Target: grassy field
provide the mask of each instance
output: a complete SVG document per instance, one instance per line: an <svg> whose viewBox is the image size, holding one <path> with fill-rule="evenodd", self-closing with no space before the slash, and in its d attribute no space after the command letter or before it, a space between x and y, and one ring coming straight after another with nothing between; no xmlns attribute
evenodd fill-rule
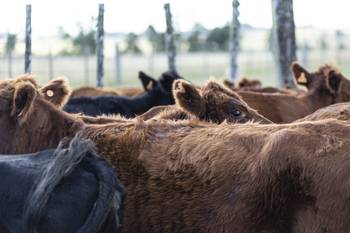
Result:
<svg viewBox="0 0 350 233"><path fill-rule="evenodd" d="M225 53L200 53L196 54L179 54L177 58L177 66L180 74L185 78L195 83L201 84L210 77L214 77L218 80L222 80L228 77L229 65L229 56ZM138 72L141 70L157 78L167 67L167 62L165 54L158 54L153 56L129 55L123 55L121 58L121 71L122 83L118 86L141 86L137 78ZM85 85L95 85L96 69L96 62L95 57L90 57L87 64L83 57L54 57L52 69L53 77L64 75L68 77L71 83L75 87ZM240 54L239 59L239 72L240 76L246 76L261 80L264 85L273 86L277 85L272 57L267 53L253 53L248 54ZM350 77L350 54L344 54L336 59L333 58L337 56L328 55L332 59L320 59L320 54L314 53L309 56L307 67L312 70L317 68L321 64L327 62L337 64L340 69L346 76ZM50 79L49 59L46 57L40 57L34 56L32 70L42 84L46 82ZM117 86L115 62L114 58L105 58L105 86ZM13 76L23 73L24 62L22 57L15 57L13 61ZM0 77L4 78L8 77L8 64L6 58L0 58Z"/></svg>

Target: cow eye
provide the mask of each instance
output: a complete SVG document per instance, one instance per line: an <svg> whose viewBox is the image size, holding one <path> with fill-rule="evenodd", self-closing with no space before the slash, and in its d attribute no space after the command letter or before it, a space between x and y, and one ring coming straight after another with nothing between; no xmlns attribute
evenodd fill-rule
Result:
<svg viewBox="0 0 350 233"><path fill-rule="evenodd" d="M234 109L233 108L232 113L235 117L237 117L241 115L241 111L237 110L238 109Z"/></svg>

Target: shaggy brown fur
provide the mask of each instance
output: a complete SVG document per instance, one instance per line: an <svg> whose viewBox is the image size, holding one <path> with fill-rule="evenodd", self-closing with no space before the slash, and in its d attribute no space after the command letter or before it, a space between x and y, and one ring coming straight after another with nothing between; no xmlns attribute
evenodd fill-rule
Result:
<svg viewBox="0 0 350 233"><path fill-rule="evenodd" d="M139 95L143 93L143 90L140 88L127 87L113 88L108 88L88 87L81 87L72 91L71 97L86 96L110 96L108 95L117 96L135 96Z"/></svg>
<svg viewBox="0 0 350 233"><path fill-rule="evenodd" d="M152 109L139 117L145 120L152 118L155 119L168 119L173 120L192 119L196 118L200 120L216 123L220 123L226 120L227 121L233 123L243 123L251 121L266 123L272 123L268 120L249 107L236 93L222 86L214 81L209 81L204 85L202 86L200 90L191 84L183 80L178 80L174 82L173 91L176 102L176 106L162 106L156 109Z"/></svg>
<svg viewBox="0 0 350 233"><path fill-rule="evenodd" d="M270 120L277 123L282 123L291 122L310 114L320 108L336 103L345 102L350 101L350 82L340 73L335 69L327 65L320 67L318 71L313 73L310 73L296 63L293 63L292 70L298 83L305 85L308 89L307 93L302 93L298 95L291 95L275 93L271 94L264 93L244 92L242 91L238 92L244 101L246 101L248 105Z"/></svg>
<svg viewBox="0 0 350 233"><path fill-rule="evenodd" d="M313 121L325 119L336 119L344 121L350 121L350 103L348 102L346 103L341 103L332 105L322 108L311 114L301 119L297 120L297 122L309 121Z"/></svg>
<svg viewBox="0 0 350 233"><path fill-rule="evenodd" d="M40 88L40 94L44 96L44 98L59 108L63 108L64 106L67 102L71 93L71 87L69 86L69 82L67 78L63 77L59 77L50 81L48 84Z"/></svg>
<svg viewBox="0 0 350 233"><path fill-rule="evenodd" d="M130 119L122 117L123 116L117 115L105 115L94 117L79 114L75 114L77 118L83 121L84 123L89 124L101 124L118 123L122 123L133 122L137 120L136 118L130 118Z"/></svg>
<svg viewBox="0 0 350 233"><path fill-rule="evenodd" d="M233 124L222 124L218 125L185 121L174 122L168 121L155 121L83 126L70 115L56 109L38 94L30 105L34 107L26 117L26 122L20 130L16 125L17 118L10 115L11 109L5 110L1 101L0 138L8 137L12 143L10 147L0 140L0 153L13 152L29 152L33 149L41 150L58 144L59 137L70 136L73 124L81 126L73 128L84 137L92 139L101 155L110 161L117 170L120 179L127 189L128 195L125 208L124 232L231 232L252 233L261 232L268 233L331 232L344 233L350 231L348 196L349 191L350 167L348 152L350 148L350 126L337 120L298 123L283 125ZM0 100L11 103L18 87L15 83L0 83L1 96ZM26 138L30 138L29 143L21 141ZM16 135L8 133L14 130Z"/></svg>

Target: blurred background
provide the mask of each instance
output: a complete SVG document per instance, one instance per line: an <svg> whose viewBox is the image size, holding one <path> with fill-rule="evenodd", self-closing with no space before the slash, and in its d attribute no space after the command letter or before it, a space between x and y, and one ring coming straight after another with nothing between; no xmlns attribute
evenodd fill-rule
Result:
<svg viewBox="0 0 350 233"><path fill-rule="evenodd" d="M96 28L99 3L104 3L104 86L140 86L137 76L139 69L155 77L168 69L165 40L166 24L164 8L165 1L155 0L150 1L134 0L123 1L65 0L56 1L34 0L30 1L18 0L0 2L0 78L13 77L24 72L25 31L26 19L26 4L32 4L32 72L43 82L61 75L67 76L73 86L96 85ZM232 1L228 0L174 0L169 2L171 6L177 56L176 61L177 70L186 79L199 83L213 76L220 80L229 78L230 56L230 24L232 20ZM297 59L307 68L314 69L324 63L335 64L346 76L350 74L350 22L347 18L350 3L343 0L293 0L294 17L296 28ZM241 0L239 8L240 33L239 38L238 75L261 80L264 85L276 85L277 81L275 67L272 54L272 25L271 0Z"/></svg>

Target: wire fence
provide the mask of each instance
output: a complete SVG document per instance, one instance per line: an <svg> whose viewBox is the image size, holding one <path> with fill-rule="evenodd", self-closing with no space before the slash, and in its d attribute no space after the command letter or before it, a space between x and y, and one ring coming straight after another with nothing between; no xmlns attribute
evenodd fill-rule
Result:
<svg viewBox="0 0 350 233"><path fill-rule="evenodd" d="M73 86L95 85L96 81L96 56L91 56L87 58L83 56L34 56L32 60L32 73L37 75L40 82L45 82L51 78L63 75L68 77ZM168 66L166 54L140 55L124 54L120 56L120 72L121 84L117 83L117 74L116 61L114 57L105 57L105 86L136 86L140 85L137 77L138 71L142 70L147 73L156 77L166 70ZM213 53L211 52L202 52L198 53L179 53L177 59L177 64L179 72L184 78L196 83L201 83L212 76L219 80L227 79L229 72L229 54L222 52ZM274 68L273 59L271 53L264 51L250 51L248 52L241 52L238 58L239 70L239 75L261 80L266 85L276 85L277 81ZM350 74L350 53L346 52L339 54L334 51L330 51L326 53L319 51L313 51L308 53L308 57L305 63L311 69L316 69L318 65L326 62L336 64L345 75ZM24 56L14 56L12 62L12 69L13 77L23 73L24 65ZM8 77L9 73L8 60L7 56L0 56L0 78ZM300 50L298 57L302 57Z"/></svg>

